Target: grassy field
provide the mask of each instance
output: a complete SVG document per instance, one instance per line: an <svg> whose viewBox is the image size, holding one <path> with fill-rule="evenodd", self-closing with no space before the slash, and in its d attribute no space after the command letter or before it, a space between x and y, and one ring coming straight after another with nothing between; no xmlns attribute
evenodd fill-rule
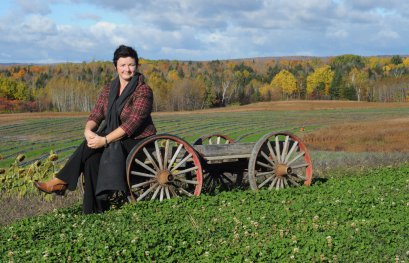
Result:
<svg viewBox="0 0 409 263"><path fill-rule="evenodd" d="M215 196L202 196L195 198L176 198L165 202L151 201L128 204L119 209L96 215L82 215L80 206L76 205L66 209L56 210L43 216L25 219L0 229L0 262L23 262L27 261L44 262L77 262L81 261L100 262L136 261L141 262L407 262L409 258L409 228L407 222L409 214L409 166L398 168L384 168L361 171L328 173L326 178L315 182L311 187L290 188L278 191L241 191L225 192Z"/></svg>
<svg viewBox="0 0 409 263"><path fill-rule="evenodd" d="M293 188L282 191L243 191L223 192L215 196L203 195L199 198L171 200L163 203L149 202L128 205L101 215L80 216L81 195L77 190L64 197L43 199L31 185L17 184L23 175L36 168L36 161L40 160L52 171L60 166L82 140L82 132L87 113L46 113L8 114L0 115L0 167L5 171L14 169L16 177L6 179L0 174L2 216L0 222L3 226L0 232L2 261L24 261L28 258L49 261L60 259L67 261L110 259L136 258L142 261L255 261L285 261L380 262L407 262L409 255L407 224L403 224L408 215L409 185L408 173L409 147L407 132L409 125L409 104L338 102L317 101L309 102L290 101L265 103L192 112L154 113L153 117L159 133L171 133L191 142L204 135L216 132L223 133L241 142L255 142L265 134L274 131L290 131L303 139L312 155L314 180L312 187ZM109 228L114 237L97 232L99 228ZM50 150L57 152L58 161L49 161ZM26 158L16 165L15 158L22 154ZM4 186L9 186L18 191L10 193ZM46 233L60 233L55 237ZM28 194L19 197L23 190Z"/></svg>

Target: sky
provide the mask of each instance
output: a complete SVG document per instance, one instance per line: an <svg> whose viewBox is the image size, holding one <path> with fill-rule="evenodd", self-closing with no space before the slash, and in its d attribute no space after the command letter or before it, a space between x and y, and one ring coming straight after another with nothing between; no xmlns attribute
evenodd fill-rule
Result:
<svg viewBox="0 0 409 263"><path fill-rule="evenodd" d="M0 0L0 63L43 63L111 61L114 50L121 44L129 45L136 49L140 57L153 60L162 59L192 61L200 61L234 59L260 57L298 56L335 56L345 54L352 54L364 56L383 55L409 55L409 1L405 0L205 0L65 0Z"/></svg>

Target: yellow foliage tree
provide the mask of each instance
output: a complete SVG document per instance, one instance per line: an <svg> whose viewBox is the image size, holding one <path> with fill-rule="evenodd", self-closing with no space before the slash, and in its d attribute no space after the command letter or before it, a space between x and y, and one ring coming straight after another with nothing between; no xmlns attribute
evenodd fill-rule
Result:
<svg viewBox="0 0 409 263"><path fill-rule="evenodd" d="M403 65L407 68L409 68L409 57L405 57L407 58L403 59Z"/></svg>
<svg viewBox="0 0 409 263"><path fill-rule="evenodd" d="M268 84L266 84L264 85L259 88L259 92L260 96L263 100L267 100L270 99L269 90L270 92L271 86Z"/></svg>
<svg viewBox="0 0 409 263"><path fill-rule="evenodd" d="M293 74L286 70L281 70L273 79L271 83L271 87L274 89L279 90L282 95L282 97L286 96L287 98L293 94L297 91L297 83L296 79Z"/></svg>
<svg viewBox="0 0 409 263"><path fill-rule="evenodd" d="M168 73L168 80L172 82L179 80L178 72L175 70L170 70Z"/></svg>
<svg viewBox="0 0 409 263"><path fill-rule="evenodd" d="M318 68L312 73L307 77L307 90L306 88L307 95L311 95L314 91L318 93L320 95L329 95L330 87L330 85L333 79L335 73L332 71L329 65L325 65L325 66Z"/></svg>

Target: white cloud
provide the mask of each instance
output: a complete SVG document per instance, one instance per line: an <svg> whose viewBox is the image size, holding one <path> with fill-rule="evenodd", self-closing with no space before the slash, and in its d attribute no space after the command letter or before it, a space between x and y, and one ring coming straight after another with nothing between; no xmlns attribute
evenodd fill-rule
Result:
<svg viewBox="0 0 409 263"><path fill-rule="evenodd" d="M362 0L239 0L235 1L215 0L200 1L190 0L171 0L167 1L149 0L136 1L120 0L17 0L17 5L11 10L0 12L0 48L4 54L12 54L16 60L39 60L40 55L45 60L67 60L78 61L96 59L111 59L112 52L120 43L134 46L142 57L154 59L173 59L196 60L235 58L254 56L304 55L333 55L345 53L353 53L362 55L403 54L409 53L409 48L406 44L409 33L409 2L402 0L380 0L376 1ZM65 16L65 20L59 22L54 3L73 6L90 7ZM11 59L0 54L0 62ZM76 19L75 23L70 23L70 19ZM81 25L81 20L87 21Z"/></svg>
<svg viewBox="0 0 409 263"><path fill-rule="evenodd" d="M49 6L52 1L38 0L16 0L17 5L26 13L29 14L39 14L44 15L48 14L52 11L51 10Z"/></svg>

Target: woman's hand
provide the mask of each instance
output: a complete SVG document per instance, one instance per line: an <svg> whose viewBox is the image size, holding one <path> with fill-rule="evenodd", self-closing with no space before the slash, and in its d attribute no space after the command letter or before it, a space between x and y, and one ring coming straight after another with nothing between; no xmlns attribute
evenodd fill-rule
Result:
<svg viewBox="0 0 409 263"><path fill-rule="evenodd" d="M84 136L88 143L91 139L92 139L96 137L97 135L97 134L90 130L86 129L84 132Z"/></svg>
<svg viewBox="0 0 409 263"><path fill-rule="evenodd" d="M100 136L95 134L95 136L90 137L89 141L87 138L87 145L89 148L96 149L101 148L105 146L105 137Z"/></svg>

